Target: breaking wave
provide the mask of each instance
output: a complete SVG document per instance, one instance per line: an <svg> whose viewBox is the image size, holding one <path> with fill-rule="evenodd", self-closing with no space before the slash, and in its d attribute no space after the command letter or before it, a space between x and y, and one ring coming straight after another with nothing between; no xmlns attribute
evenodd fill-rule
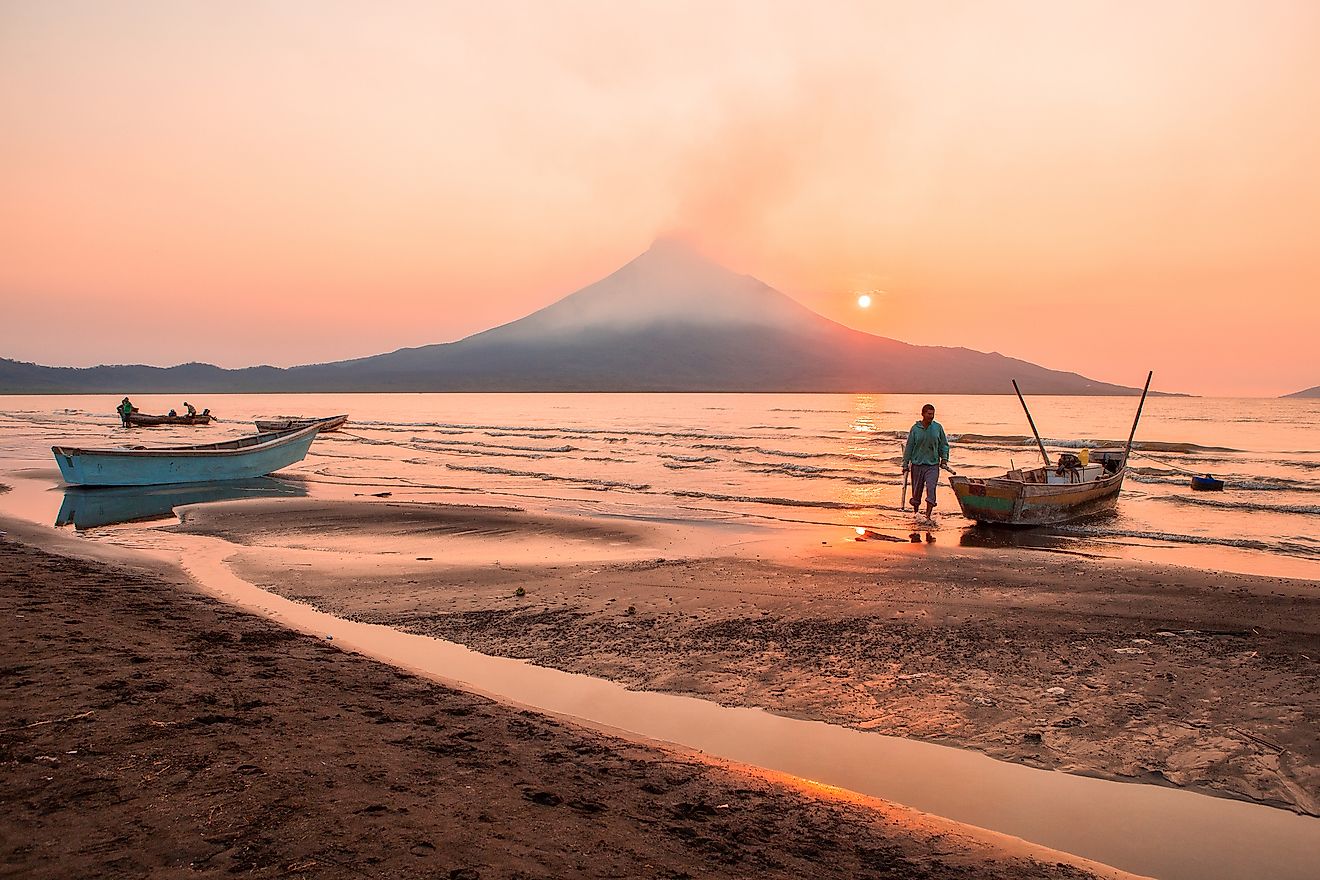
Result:
<svg viewBox="0 0 1320 880"><path fill-rule="evenodd" d="M645 491L652 487L648 484L644 484L551 474L542 472L523 471L493 466L472 466L444 463L446 468L457 471L476 472L498 475L568 483L594 488L609 489L626 489L636 491Z"/></svg>
<svg viewBox="0 0 1320 880"><path fill-rule="evenodd" d="M1271 542L1255 539L1220 537L1172 533L1156 531L1130 530L1082 525L1059 525L1050 529L1058 533L1077 536L1099 538L1127 538L1172 543L1218 546L1283 554L1305 558L1320 559L1320 549L1290 542Z"/></svg>
<svg viewBox="0 0 1320 880"><path fill-rule="evenodd" d="M693 448L738 452L750 452L767 456L803 459L837 459L875 464L880 463L893 463L901 460L901 456L885 455L869 455L858 453L831 451L812 452L776 449L753 445L723 444L693 444Z"/></svg>
<svg viewBox="0 0 1320 880"><path fill-rule="evenodd" d="M769 449L755 445L717 444L698 443L692 444L694 448L741 452L754 452L766 455L800 458L821 458L828 457L828 453L808 452Z"/></svg>
<svg viewBox="0 0 1320 880"><path fill-rule="evenodd" d="M800 408L771 408L767 411L774 412L805 413L848 413L850 410L840 409L822 409Z"/></svg>
<svg viewBox="0 0 1320 880"><path fill-rule="evenodd" d="M1320 515L1320 504L1288 504L1276 505L1247 501L1233 501L1194 495L1168 495L1166 496L1155 496L1155 500L1172 503L1195 506L1238 511L1249 511L1312 515Z"/></svg>
<svg viewBox="0 0 1320 880"><path fill-rule="evenodd" d="M668 494L678 497L695 498L718 501L761 504L779 506L850 510L859 510L872 509L874 505L829 501L820 501L771 497L731 495L690 490L672 490Z"/></svg>
<svg viewBox="0 0 1320 880"><path fill-rule="evenodd" d="M1245 451L1229 447L1209 446L1186 442L1158 441L1138 441L1133 443L1133 449L1171 453L1191 453L1202 452L1235 453ZM1023 435L1004 435L966 433L957 435L949 434L950 443L961 443L970 445L1035 446L1035 437ZM1060 439L1047 437L1042 439L1046 446L1066 448L1123 447L1126 441L1107 439L1082 439L1068 438Z"/></svg>
<svg viewBox="0 0 1320 880"><path fill-rule="evenodd" d="M891 484L896 481L871 472L862 472L836 468L820 467L802 464L781 462L759 462L740 459L735 459L736 463L750 469L752 473L767 475L775 474L803 478L819 478L840 480L858 485L874 485Z"/></svg>
<svg viewBox="0 0 1320 880"><path fill-rule="evenodd" d="M455 447L479 447L483 450L489 449L512 450L541 453L563 453L577 451L578 447L566 444L552 447L534 446L527 446L487 443L475 440L445 440L413 437L410 442L431 445L439 445Z"/></svg>
<svg viewBox="0 0 1320 880"><path fill-rule="evenodd" d="M1307 493L1320 492L1320 485L1308 482L1283 478L1259 477L1237 477L1226 475L1221 477L1225 482L1227 488L1248 491L1303 492ZM1137 483L1187 486L1191 476L1168 471L1159 471L1147 468L1128 468L1127 479Z"/></svg>

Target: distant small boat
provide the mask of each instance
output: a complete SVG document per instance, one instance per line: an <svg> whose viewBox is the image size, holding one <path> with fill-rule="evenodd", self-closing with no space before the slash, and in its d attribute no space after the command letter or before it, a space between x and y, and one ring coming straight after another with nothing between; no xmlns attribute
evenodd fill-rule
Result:
<svg viewBox="0 0 1320 880"><path fill-rule="evenodd" d="M88 449L54 446L52 451L65 482L74 485L99 486L155 485L233 480L264 476L303 459L319 430L315 424L306 428L271 434L259 434L211 444L160 448L137 448Z"/></svg>
<svg viewBox="0 0 1320 880"><path fill-rule="evenodd" d="M1213 477L1207 474L1203 476L1193 476L1191 479L1191 489L1199 491L1223 491L1225 485L1224 481Z"/></svg>
<svg viewBox="0 0 1320 880"><path fill-rule="evenodd" d="M308 427L314 424L320 425L320 433L327 433L336 431L346 423L348 418L347 413L335 416L322 418L313 418L289 416L282 416L269 420L255 420L255 425L258 430L263 432L282 431Z"/></svg>
<svg viewBox="0 0 1320 880"><path fill-rule="evenodd" d="M213 418L208 412L194 415L154 415L132 412L126 418L129 426L145 427L171 425L185 425L192 426L209 424Z"/></svg>

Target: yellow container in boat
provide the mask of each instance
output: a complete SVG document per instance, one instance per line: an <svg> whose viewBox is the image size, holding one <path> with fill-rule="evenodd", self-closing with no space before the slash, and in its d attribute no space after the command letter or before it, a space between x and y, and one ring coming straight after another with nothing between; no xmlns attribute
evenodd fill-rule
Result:
<svg viewBox="0 0 1320 880"><path fill-rule="evenodd" d="M1087 466L1089 462L1089 448L1082 448L1079 450L1078 457L1080 462L1083 467Z"/></svg>

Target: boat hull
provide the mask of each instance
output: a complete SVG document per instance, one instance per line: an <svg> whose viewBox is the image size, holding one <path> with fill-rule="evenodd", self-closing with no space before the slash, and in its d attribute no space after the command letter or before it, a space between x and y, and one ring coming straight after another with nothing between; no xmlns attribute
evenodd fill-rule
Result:
<svg viewBox="0 0 1320 880"><path fill-rule="evenodd" d="M1124 475L1122 470L1102 479L1076 484L1037 484L1005 479L983 479L953 476L948 480L965 517L981 523L1024 526L1057 524L1108 513L1116 506Z"/></svg>
<svg viewBox="0 0 1320 880"><path fill-rule="evenodd" d="M213 417L208 414L199 414L195 416L184 416L152 415L132 413L127 416L127 424L131 427L149 427L171 425L182 425L187 426L208 425Z"/></svg>
<svg viewBox="0 0 1320 880"><path fill-rule="evenodd" d="M284 434L267 434L204 446L163 449L122 449L88 450L52 446L53 454L66 484L86 486L133 486L209 482L244 479L264 476L302 460L318 432L315 426Z"/></svg>
<svg viewBox="0 0 1320 880"><path fill-rule="evenodd" d="M349 418L346 414L321 419L299 418L287 418L267 420L258 420L253 423L259 431L266 432L282 431L308 427L314 425L319 425L319 433L327 433L336 431L346 423Z"/></svg>

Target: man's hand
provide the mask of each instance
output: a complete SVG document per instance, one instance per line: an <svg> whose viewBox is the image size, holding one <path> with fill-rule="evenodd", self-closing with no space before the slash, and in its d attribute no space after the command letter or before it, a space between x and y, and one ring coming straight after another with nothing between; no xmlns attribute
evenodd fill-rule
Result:
<svg viewBox="0 0 1320 880"><path fill-rule="evenodd" d="M901 473L908 473L909 469L909 464L905 462L902 466Z"/></svg>
<svg viewBox="0 0 1320 880"><path fill-rule="evenodd" d="M947 459L940 459L940 467L944 469L948 469L949 464Z"/></svg>

